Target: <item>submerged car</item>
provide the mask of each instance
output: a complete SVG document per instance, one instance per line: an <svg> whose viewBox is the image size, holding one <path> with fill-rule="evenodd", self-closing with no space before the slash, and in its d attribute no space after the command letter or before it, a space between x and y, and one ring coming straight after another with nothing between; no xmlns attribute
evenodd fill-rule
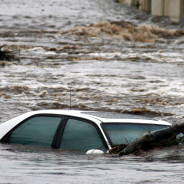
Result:
<svg viewBox="0 0 184 184"><path fill-rule="evenodd" d="M171 126L171 124L167 122L159 120L150 120L144 117L128 114L109 113L101 112L91 112L71 110L41 110L39 111L35 111L29 112L17 117L10 120L4 123L0 124L0 142L7 144L15 144L34 145L47 146L58 149L79 151L86 152L90 150L97 150L101 152L107 152L112 149L113 146L121 144L128 144L146 132L151 131L157 130Z"/></svg>

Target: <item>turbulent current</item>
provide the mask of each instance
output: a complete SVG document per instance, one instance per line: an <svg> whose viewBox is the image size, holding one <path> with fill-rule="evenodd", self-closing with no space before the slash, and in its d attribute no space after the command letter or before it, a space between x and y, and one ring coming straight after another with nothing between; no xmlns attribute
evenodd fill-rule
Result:
<svg viewBox="0 0 184 184"><path fill-rule="evenodd" d="M153 16L130 7L115 3L113 0L75 0L71 1L63 0L5 0L0 2L0 51L9 51L15 56L11 59L0 59L0 119L1 123L15 116L31 110L44 109L69 109L71 97L71 108L78 109L134 113L168 121L174 124L183 122L184 100L184 29L168 18ZM183 179L183 158L184 152L182 146L152 152L143 157L131 157L119 158L107 156L91 157L57 151L7 145L0 145L1 178L0 183L59 183L63 182L70 183L180 183Z"/></svg>

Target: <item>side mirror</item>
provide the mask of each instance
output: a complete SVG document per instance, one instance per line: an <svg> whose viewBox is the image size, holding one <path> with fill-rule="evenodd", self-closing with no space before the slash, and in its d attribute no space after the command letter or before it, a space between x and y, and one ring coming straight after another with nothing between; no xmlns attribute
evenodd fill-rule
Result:
<svg viewBox="0 0 184 184"><path fill-rule="evenodd" d="M88 155L92 154L93 155L100 155L105 153L101 150L95 149L91 149L87 151L86 154Z"/></svg>

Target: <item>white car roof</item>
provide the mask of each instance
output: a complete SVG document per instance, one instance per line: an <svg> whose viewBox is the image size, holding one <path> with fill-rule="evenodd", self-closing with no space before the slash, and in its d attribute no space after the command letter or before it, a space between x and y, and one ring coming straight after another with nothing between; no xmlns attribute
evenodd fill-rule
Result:
<svg viewBox="0 0 184 184"><path fill-rule="evenodd" d="M110 112L91 111L70 110L69 110L40 110L36 111L32 111L25 114L23 115L30 117L28 116L39 114L55 114L71 116L76 116L76 117L88 119L94 121L98 124L102 122L107 123L113 123L111 122L120 123L140 123L151 124L166 125L170 126L171 124L165 121L160 120L156 120L150 119L146 117L137 115L116 113Z"/></svg>

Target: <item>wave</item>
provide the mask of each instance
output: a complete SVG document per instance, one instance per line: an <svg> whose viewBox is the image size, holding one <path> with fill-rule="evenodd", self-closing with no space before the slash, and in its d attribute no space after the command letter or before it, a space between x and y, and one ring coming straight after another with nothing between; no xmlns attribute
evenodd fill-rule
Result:
<svg viewBox="0 0 184 184"><path fill-rule="evenodd" d="M157 25L141 25L139 26L130 22L126 21L113 21L111 22L100 22L96 24L91 24L87 26L77 27L69 29L70 30L61 31L62 34L73 34L78 36L89 37L98 37L102 36L124 40L126 41L151 43L163 39L170 39L182 36L184 35L184 31L182 30L170 30L158 27Z"/></svg>

